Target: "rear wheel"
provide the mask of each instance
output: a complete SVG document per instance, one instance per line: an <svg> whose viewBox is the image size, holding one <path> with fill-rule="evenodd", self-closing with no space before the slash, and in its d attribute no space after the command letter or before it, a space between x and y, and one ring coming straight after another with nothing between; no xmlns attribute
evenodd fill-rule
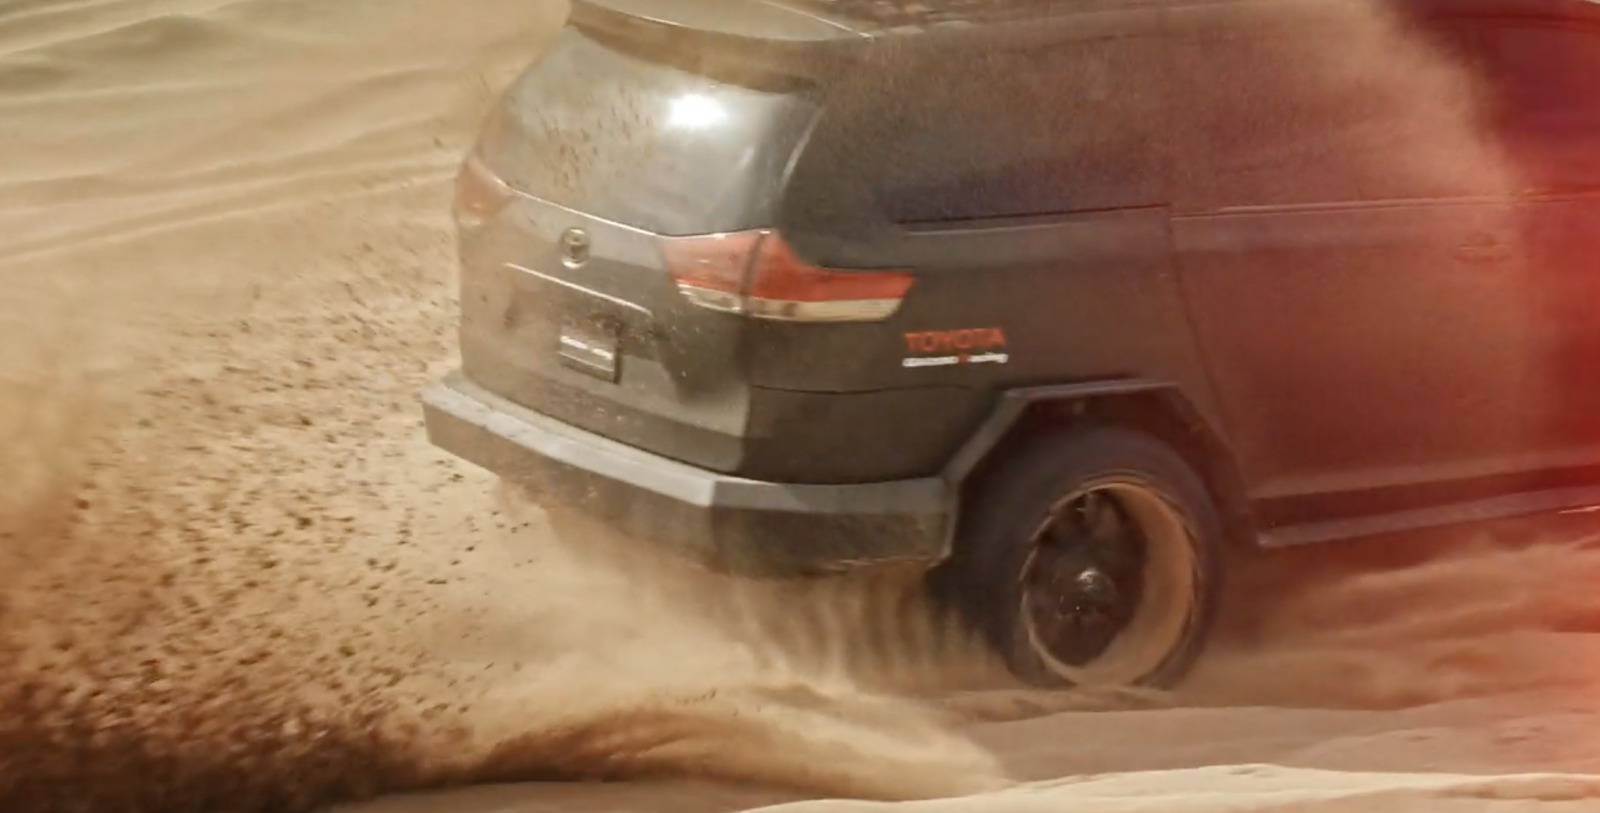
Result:
<svg viewBox="0 0 1600 813"><path fill-rule="evenodd" d="M1061 431L1031 439L1027 448L985 481L965 510L954 553L933 575L934 590L985 636L1017 677L1039 686L1114 685L1170 687L1186 674L1202 650L1215 613L1222 577L1220 551L1223 528L1204 482L1177 452L1153 437L1126 429L1102 427Z"/></svg>

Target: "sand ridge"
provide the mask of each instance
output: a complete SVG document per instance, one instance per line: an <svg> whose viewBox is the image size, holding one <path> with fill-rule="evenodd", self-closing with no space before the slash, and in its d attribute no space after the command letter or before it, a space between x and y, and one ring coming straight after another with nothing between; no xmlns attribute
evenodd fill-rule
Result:
<svg viewBox="0 0 1600 813"><path fill-rule="evenodd" d="M1492 774L1600 773L1592 693L1600 604L1583 590L1600 557L1580 517L1529 551L1495 538L1378 576L1358 556L1267 564L1193 685L1177 695L1042 695L1008 686L966 636L926 613L915 590L892 578L801 586L737 585L535 509L424 442L415 395L454 355L449 179L495 89L535 54L563 10L554 3L484 0L467 12L443 0L17 0L0 11L0 285L0 467L0 809L27 811L309 810L336 801L479 782L631 778L632 785L547 784L378 800L367 810L733 810L824 795L896 800L968 797L967 803L1118 811L1173 804L1310 805L1498 804L1462 777L1311 773L1314 768ZM1590 797L1590 779L1551 775L1507 779L1509 799L1555 787L1553 805ZM1296 766L1239 773L1216 760ZM1291 786L1300 797L1255 798Z"/></svg>

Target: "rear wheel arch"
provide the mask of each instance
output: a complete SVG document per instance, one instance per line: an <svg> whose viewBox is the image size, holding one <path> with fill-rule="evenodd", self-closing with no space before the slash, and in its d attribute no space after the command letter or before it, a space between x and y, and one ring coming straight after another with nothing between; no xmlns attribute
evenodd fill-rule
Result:
<svg viewBox="0 0 1600 813"><path fill-rule="evenodd" d="M1203 650L1219 611L1230 548L1251 537L1232 461L1221 438L1175 386L1125 381L1007 392L990 419L953 461L946 475L956 502L946 558L927 573L934 602L984 639L1014 676L1037 686L1067 686L1086 681L1168 688L1183 680Z"/></svg>
<svg viewBox="0 0 1600 813"><path fill-rule="evenodd" d="M943 475L960 502L966 502L969 495L1026 446L1030 438L1071 427L1108 426L1137 430L1171 446L1202 476L1224 522L1230 545L1253 545L1258 533L1245 485L1225 437L1177 385L1144 379L1122 380L1007 390L985 421L947 465Z"/></svg>

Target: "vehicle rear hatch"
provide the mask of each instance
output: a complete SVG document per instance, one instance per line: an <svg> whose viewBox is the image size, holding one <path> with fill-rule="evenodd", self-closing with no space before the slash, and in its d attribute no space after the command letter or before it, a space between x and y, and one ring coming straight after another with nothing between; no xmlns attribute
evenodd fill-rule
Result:
<svg viewBox="0 0 1600 813"><path fill-rule="evenodd" d="M818 114L815 86L863 36L813 14L755 0L682 0L648 3L631 0L577 1L570 21L541 59L514 82L492 113L458 181L457 218L460 231L463 368L467 376L506 398L586 430L717 471L739 471L752 421L752 386L745 365L753 320L858 321L880 319L910 282L906 275L825 271L805 266L769 231L787 167Z"/></svg>

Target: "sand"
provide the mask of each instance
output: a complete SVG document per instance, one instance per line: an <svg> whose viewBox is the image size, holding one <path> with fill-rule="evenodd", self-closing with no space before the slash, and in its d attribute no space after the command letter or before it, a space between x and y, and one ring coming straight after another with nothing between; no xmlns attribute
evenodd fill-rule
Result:
<svg viewBox="0 0 1600 813"><path fill-rule="evenodd" d="M537 51L563 10L549 2L405 0L11 0L0 12L0 466L0 811L308 811L345 803L350 811L705 811L826 809L1163 811L1600 809L1600 523L1578 516L1245 561L1219 642L1186 688L1173 696L1043 695L1010 687L968 639L932 619L896 574L798 588L730 583L534 507L425 443L416 393L454 360L450 177L495 89Z"/></svg>

